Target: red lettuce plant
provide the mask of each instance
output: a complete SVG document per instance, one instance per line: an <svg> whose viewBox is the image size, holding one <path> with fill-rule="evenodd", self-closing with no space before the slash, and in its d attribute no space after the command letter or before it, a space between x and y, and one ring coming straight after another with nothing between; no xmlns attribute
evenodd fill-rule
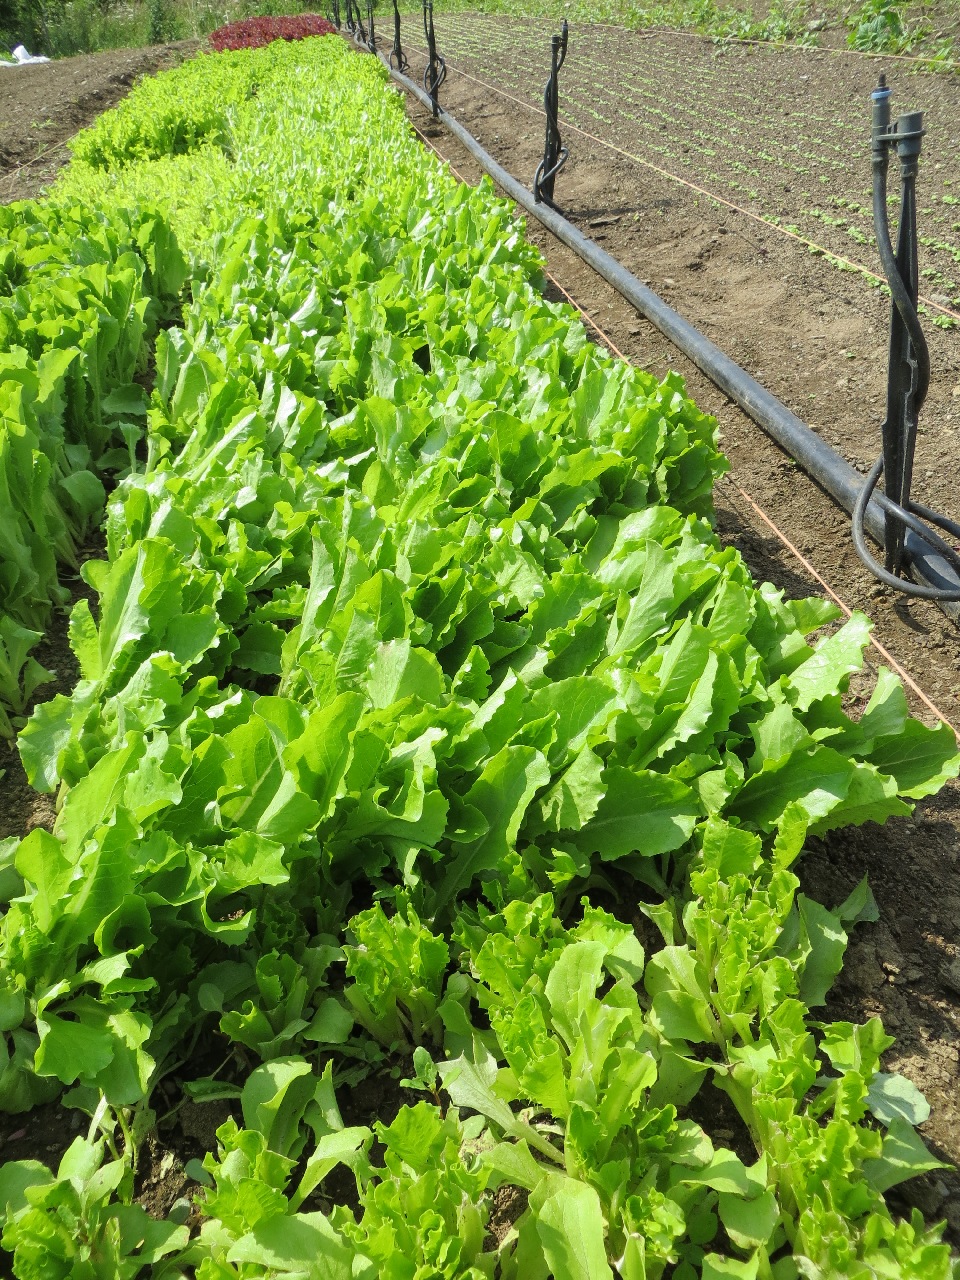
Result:
<svg viewBox="0 0 960 1280"><path fill-rule="evenodd" d="M222 51L261 47L279 39L294 41L308 37L335 33L335 28L327 19L315 14L304 14L295 16L256 16L224 25L212 32L209 38L213 49L218 52Z"/></svg>

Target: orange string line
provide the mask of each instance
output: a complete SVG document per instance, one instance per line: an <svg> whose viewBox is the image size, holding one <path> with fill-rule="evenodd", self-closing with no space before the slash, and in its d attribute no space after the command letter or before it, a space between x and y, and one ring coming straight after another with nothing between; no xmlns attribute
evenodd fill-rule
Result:
<svg viewBox="0 0 960 1280"><path fill-rule="evenodd" d="M782 543L838 606L848 618L852 616L853 611L830 586L807 559L745 490L728 476L729 483L751 507L762 521L770 528ZM943 723L952 730L959 743L960 731L931 700L885 647L872 635L869 643L891 667L927 708Z"/></svg>
<svg viewBox="0 0 960 1280"><path fill-rule="evenodd" d="M628 358L616 345L603 330L588 311L580 305L570 293L561 285L557 279L544 268L544 273L567 300L570 305L575 308L597 333L603 343L619 358L628 363Z"/></svg>
<svg viewBox="0 0 960 1280"><path fill-rule="evenodd" d="M25 161L0 175L0 185L15 177L25 169L44 161L51 155L67 146L69 140L65 140L41 152L38 156Z"/></svg>
<svg viewBox="0 0 960 1280"><path fill-rule="evenodd" d="M881 284L886 284L884 278L860 264L837 253L772 221L667 170L583 129L567 120L565 125L585 138L701 195L753 220L810 249ZM457 74L540 116L545 116L543 109L521 99L465 71L459 66L453 66ZM960 322L960 313L920 294L917 300L929 307ZM408 46L423 52L419 45ZM447 66L452 67L448 59Z"/></svg>
<svg viewBox="0 0 960 1280"><path fill-rule="evenodd" d="M853 617L853 611L752 497L728 475L727 480L782 543L848 618ZM932 701L880 641L871 636L869 643L875 649L934 716L950 728L960 744L960 731ZM604 344L626 363L627 359L597 322L546 269L545 274L596 332ZM440 150L412 121L414 131L460 181L466 183L466 179Z"/></svg>

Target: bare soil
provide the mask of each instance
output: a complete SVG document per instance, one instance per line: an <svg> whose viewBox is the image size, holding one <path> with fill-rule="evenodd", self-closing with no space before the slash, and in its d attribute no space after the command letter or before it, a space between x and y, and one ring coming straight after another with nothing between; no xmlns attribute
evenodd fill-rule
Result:
<svg viewBox="0 0 960 1280"><path fill-rule="evenodd" d="M189 40L166 45L85 55L38 64L30 64L0 71L0 203L34 197L51 181L58 169L70 159L66 141L126 95L140 77L176 65L197 51L200 42Z"/></svg>

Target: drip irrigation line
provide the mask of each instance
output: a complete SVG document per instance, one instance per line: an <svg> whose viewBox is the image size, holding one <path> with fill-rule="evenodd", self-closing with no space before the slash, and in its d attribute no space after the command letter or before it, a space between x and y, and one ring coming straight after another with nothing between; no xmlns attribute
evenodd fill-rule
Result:
<svg viewBox="0 0 960 1280"><path fill-rule="evenodd" d="M782 544L848 618L853 617L853 611L750 494L728 475L725 480L746 501L756 514L771 530ZM951 730L960 744L960 731L933 702L883 644L871 635L869 643L929 711ZM545 267L544 274L595 331L605 346L626 363L630 363L628 359L593 317L559 282ZM467 185L467 179L433 142L420 129L415 123L411 122L414 131L460 181Z"/></svg>
<svg viewBox="0 0 960 1280"><path fill-rule="evenodd" d="M701 195L751 219L769 229L805 246L810 250L885 286L886 280L862 265L839 254L752 211L708 190L573 124L568 118L565 125L585 138ZM545 115L542 109L465 71L447 61L447 65L459 75L538 115ZM926 306L960 322L960 313L920 294L917 300ZM422 52L417 45L413 45L418 52Z"/></svg>

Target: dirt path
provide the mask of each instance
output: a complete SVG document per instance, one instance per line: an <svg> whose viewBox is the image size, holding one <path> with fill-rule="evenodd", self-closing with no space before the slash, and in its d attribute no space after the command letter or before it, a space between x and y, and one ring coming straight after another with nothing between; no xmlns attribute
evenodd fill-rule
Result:
<svg viewBox="0 0 960 1280"><path fill-rule="evenodd" d="M0 71L0 204L36 196L70 158L65 142L100 114L117 103L140 77L179 63L197 51L200 41L188 40L171 44L80 56Z"/></svg>
<svg viewBox="0 0 960 1280"><path fill-rule="evenodd" d="M877 447L884 382L881 358L886 326L886 304L856 280L784 241L772 230L749 223L599 148L586 148L570 135L571 159L556 188L567 214L811 423L851 461L862 464ZM837 833L812 848L800 868L805 893L834 906L868 873L882 919L859 929L824 1017L861 1020L878 1014L897 1039L886 1066L909 1075L927 1095L933 1114L921 1131L943 1159L960 1164L960 1003L953 964L960 952L960 784L919 805L914 818ZM769 579L793 595L822 594L822 589L750 506L741 489L753 498L844 600L874 617L877 637L954 722L960 725L960 634L934 606L903 602L872 585L851 547L848 518L705 377L580 260L530 218L527 233L544 250L550 272L630 360L658 372L679 369L698 404L718 417L731 470L716 491L721 536L740 550L758 578ZM514 176L528 182L542 153L542 120L457 75L453 66L442 96L446 105ZM960 1244L960 1177L949 1172L909 1183L905 1193L931 1219L948 1218L954 1243ZM407 101L412 121L469 182L481 176L471 157L415 102ZM956 480L960 470L958 436L943 423L936 466L956 515ZM939 395L950 398L956 377L948 348L957 338L934 331ZM875 363L846 361L840 349L875 352ZM914 710L929 720L929 712L913 698ZM873 668L883 660L871 649Z"/></svg>

